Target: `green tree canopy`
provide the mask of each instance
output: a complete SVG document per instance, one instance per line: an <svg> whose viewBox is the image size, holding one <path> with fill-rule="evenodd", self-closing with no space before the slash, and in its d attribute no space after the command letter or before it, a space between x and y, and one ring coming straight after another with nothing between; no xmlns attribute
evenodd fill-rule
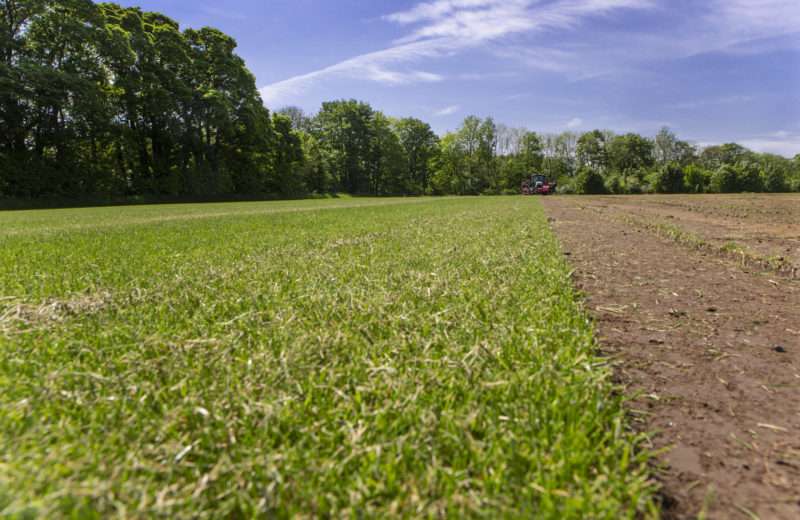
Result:
<svg viewBox="0 0 800 520"><path fill-rule="evenodd" d="M681 193L685 191L684 176L684 172L679 164L673 162L661 165L654 176L653 185L653 190L657 193Z"/></svg>
<svg viewBox="0 0 800 520"><path fill-rule="evenodd" d="M601 174L595 170L590 168L583 168L578 173L575 179L574 185L576 194L601 194L606 192L606 188Z"/></svg>
<svg viewBox="0 0 800 520"><path fill-rule="evenodd" d="M653 151L653 141L634 133L628 133L624 135L614 136L607 145L608 162L611 170L615 172L623 173L627 171L632 171L646 169L652 166L654 162Z"/></svg>
<svg viewBox="0 0 800 520"><path fill-rule="evenodd" d="M591 168L600 171L605 170L608 160L606 150L605 134L598 129L581 134L577 141L576 151L578 158L578 162L581 167Z"/></svg>
<svg viewBox="0 0 800 520"><path fill-rule="evenodd" d="M276 150L296 142L289 133L273 131L269 113L263 106L253 77L235 51L236 41L213 28L180 30L179 24L162 14L110 3L96 4L89 0L4 1L0 13L0 73L0 197L76 196L89 194L220 193L260 191L281 184L276 181Z"/></svg>
<svg viewBox="0 0 800 520"><path fill-rule="evenodd" d="M430 125L414 118L405 118L396 122L395 127L401 145L405 152L412 184L411 189L413 193L418 194L426 193L429 188L432 169L439 152L439 139L431 129Z"/></svg>

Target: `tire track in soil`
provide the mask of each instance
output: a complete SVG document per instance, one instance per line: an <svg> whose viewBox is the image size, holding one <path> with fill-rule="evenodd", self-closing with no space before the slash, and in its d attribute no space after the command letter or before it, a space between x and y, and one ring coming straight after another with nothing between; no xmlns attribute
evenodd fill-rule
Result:
<svg viewBox="0 0 800 520"><path fill-rule="evenodd" d="M617 219L602 218L597 212L576 207L565 197L549 197L542 200L554 230L575 268L575 282L585 293L587 308L594 317L603 352L616 364L615 375L630 393L642 392L629 404L634 427L653 432L653 449L674 448L656 458L666 469L653 472L662 487L664 519L696 518L703 512L710 519L751 519L750 512L762 520L800 517L800 280L782 279L645 232Z"/></svg>

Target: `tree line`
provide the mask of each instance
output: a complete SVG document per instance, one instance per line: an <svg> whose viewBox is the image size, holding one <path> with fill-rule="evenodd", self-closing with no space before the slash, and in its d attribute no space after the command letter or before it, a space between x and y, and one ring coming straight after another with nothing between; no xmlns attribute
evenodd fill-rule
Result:
<svg viewBox="0 0 800 520"><path fill-rule="evenodd" d="M608 131L595 130L578 134L563 134L552 139L575 143L561 148L555 147L547 155L556 157L556 176L564 181L561 191L571 193L694 193L777 192L800 191L800 153L792 159L769 153L756 153L736 143L710 146L701 149L686 141L681 140L667 127L663 127L650 139L634 133L618 135Z"/></svg>
<svg viewBox="0 0 800 520"><path fill-rule="evenodd" d="M261 101L253 76L234 52L236 44L232 38L213 28L179 30L179 25L164 15L109 3L96 5L90 0L3 0L0 11L0 197L75 197L91 194L115 195L280 192L293 185L294 168L304 160L300 136L294 132L288 119L270 114Z"/></svg>
<svg viewBox="0 0 800 520"><path fill-rule="evenodd" d="M336 192L373 195L474 194L518 193L521 182L536 172L558 181L561 192L590 193L800 191L800 154L792 159L770 154L757 154L735 143L699 149L664 127L653 137L599 130L545 134L498 124L491 118L466 117L456 129L438 137L427 123L415 118L393 119L360 100L340 100L323 103L318 113L308 115L296 107L285 107L273 113L263 106L253 76L235 51L234 39L213 28L181 30L178 24L162 14L87 0L2 0L0 10L0 198L79 197L83 196L275 194L279 196Z"/></svg>
<svg viewBox="0 0 800 520"><path fill-rule="evenodd" d="M342 100L324 103L319 113L310 117L297 107L285 107L278 112L291 119L293 127L302 137L306 161L300 169L307 172L301 180L308 191L341 191L379 195L402 194L462 195L519 193L521 183L537 172L557 182L561 193L595 194L604 193L726 193L747 191L758 192L800 192L800 153L792 159L769 153L758 154L734 142L702 148L680 139L667 127L662 127L652 138L633 133L617 134L608 130L547 134L498 124L491 118L466 117L456 129L439 138L428 124L413 118L391 119L362 102Z"/></svg>

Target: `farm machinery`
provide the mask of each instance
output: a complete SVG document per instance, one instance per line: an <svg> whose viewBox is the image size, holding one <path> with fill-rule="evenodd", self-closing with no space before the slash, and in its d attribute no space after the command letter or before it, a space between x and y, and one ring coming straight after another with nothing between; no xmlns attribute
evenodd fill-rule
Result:
<svg viewBox="0 0 800 520"><path fill-rule="evenodd" d="M548 180L544 175L538 174L533 174L530 179L523 180L521 184L521 191L522 195L529 195L540 194L542 195L555 194L556 186L556 182Z"/></svg>

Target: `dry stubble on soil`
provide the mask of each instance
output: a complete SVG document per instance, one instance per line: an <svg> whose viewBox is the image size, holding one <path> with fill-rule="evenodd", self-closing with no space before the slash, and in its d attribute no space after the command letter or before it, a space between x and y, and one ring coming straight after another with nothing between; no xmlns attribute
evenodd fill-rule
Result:
<svg viewBox="0 0 800 520"><path fill-rule="evenodd" d="M587 306L595 317L603 351L617 363L617 376L631 394L640 393L631 403L630 412L640 426L656 432L652 441L656 449L671 447L659 458L665 467L657 475L663 486L666 518L773 518L800 518L800 287L796 269L800 253L800 196L735 195L731 196L649 196L555 197L543 199L553 229L574 265L576 281L585 290Z"/></svg>

